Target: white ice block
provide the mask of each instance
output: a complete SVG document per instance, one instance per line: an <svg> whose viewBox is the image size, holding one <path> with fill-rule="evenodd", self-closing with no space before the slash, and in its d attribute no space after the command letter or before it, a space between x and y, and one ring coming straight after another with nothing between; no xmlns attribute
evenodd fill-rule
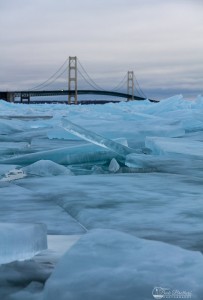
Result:
<svg viewBox="0 0 203 300"><path fill-rule="evenodd" d="M17 260L23 260L28 259L34 256L34 255L47 248L47 233L46 226L43 224L18 223L17 223L0 223L0 264L5 264Z"/></svg>

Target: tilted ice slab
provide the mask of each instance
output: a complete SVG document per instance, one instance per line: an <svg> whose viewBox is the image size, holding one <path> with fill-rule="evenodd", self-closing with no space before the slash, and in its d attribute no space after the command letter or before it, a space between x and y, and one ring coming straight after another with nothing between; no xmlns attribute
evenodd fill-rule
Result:
<svg viewBox="0 0 203 300"><path fill-rule="evenodd" d="M101 147L109 150L114 152L120 156L123 157L131 153L135 153L137 151L135 150L130 148L119 144L114 141L111 140L97 134L91 131L85 129L65 119L63 119L62 124L63 124L63 128L74 135L75 135L83 139Z"/></svg>
<svg viewBox="0 0 203 300"><path fill-rule="evenodd" d="M40 160L26 167L22 168L22 171L28 174L40 176L49 176L66 175L71 175L72 173L70 170L65 167L53 162L54 161L46 160Z"/></svg>
<svg viewBox="0 0 203 300"><path fill-rule="evenodd" d="M195 176L202 177L203 175L203 160L201 159L189 159L184 156L180 158L180 156L171 155L165 154L167 155L160 154L162 155L155 155L135 154L130 154L126 157L125 164L125 165L129 167L130 168L137 168L142 169L147 171L147 170L170 173L181 174L185 175L186 174L194 174Z"/></svg>
<svg viewBox="0 0 203 300"><path fill-rule="evenodd" d="M110 160L118 156L113 151L109 151L105 149L101 150L98 146L92 145L83 145L81 146L67 147L59 149L50 150L18 156L0 161L0 163L5 164L13 164L26 165L34 163L40 160L50 160L56 163L64 165L79 164L89 162L94 162ZM119 146L119 142L125 143L125 139L118 139L118 143L114 143ZM127 148L128 150L128 147L120 145L120 147Z"/></svg>
<svg viewBox="0 0 203 300"><path fill-rule="evenodd" d="M0 223L0 264L8 263L12 261L19 260L24 260L33 257L34 255L47 248L47 233L46 226L43 224L16 223L15 223Z"/></svg>
<svg viewBox="0 0 203 300"><path fill-rule="evenodd" d="M167 288L171 292L177 290L182 293L186 292L190 295L192 299L199 300L203 292L202 283L202 274L203 262L201 252L193 252L159 242L143 240L118 231L98 229L91 231L82 237L61 259L46 283L44 291L44 300L65 300L70 299L79 300L83 299L110 300L131 300L135 299L144 300L153 299L152 293L155 287Z"/></svg>
<svg viewBox="0 0 203 300"><path fill-rule="evenodd" d="M180 139L182 138L177 139L173 138L153 137L147 137L145 141L145 146L151 149L154 154L161 155L169 154L171 155L183 157L188 157L198 159L203 159L203 143L198 141L193 141L192 143L187 139Z"/></svg>

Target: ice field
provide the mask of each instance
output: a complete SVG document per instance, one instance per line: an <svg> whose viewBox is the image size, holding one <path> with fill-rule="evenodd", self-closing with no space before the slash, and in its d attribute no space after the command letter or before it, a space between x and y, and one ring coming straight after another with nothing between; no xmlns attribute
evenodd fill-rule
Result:
<svg viewBox="0 0 203 300"><path fill-rule="evenodd" d="M203 97L199 96L194 100L189 101L179 95L154 103L148 101L111 103L104 105L70 105L58 104L28 105L7 103L0 100L0 299L5 300L104 300L146 300L155 299L151 293L156 287L165 289L169 292L178 291L182 298L199 300L203 299L203 146Z"/></svg>

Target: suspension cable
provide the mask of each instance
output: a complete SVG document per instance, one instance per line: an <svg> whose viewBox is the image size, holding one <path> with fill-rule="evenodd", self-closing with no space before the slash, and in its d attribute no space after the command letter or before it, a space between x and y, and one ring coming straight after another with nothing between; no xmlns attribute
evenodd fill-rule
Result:
<svg viewBox="0 0 203 300"><path fill-rule="evenodd" d="M97 90L97 86L96 88L92 83L88 81L89 80L85 78L85 77L79 69L77 70L78 72L86 82L87 83L96 90Z"/></svg>
<svg viewBox="0 0 203 300"><path fill-rule="evenodd" d="M64 67L68 60L68 57L64 62L55 73L51 76L45 81L42 83L31 88L30 90L34 90L38 88L43 88L44 84L45 86L50 85L45 83L47 83L53 78L55 77L58 72L60 72L63 67ZM60 77L62 74L62 72L59 77L56 78L56 79ZM63 73L67 70L65 68L65 71Z"/></svg>
<svg viewBox="0 0 203 300"><path fill-rule="evenodd" d="M119 84L112 89L110 90L113 91L119 91L117 90L121 89L121 87L123 87L127 77L127 72L125 75L119 83Z"/></svg>
<svg viewBox="0 0 203 300"><path fill-rule="evenodd" d="M142 95L142 97L143 95L146 100L147 98L147 97L141 88L137 79L135 75L134 76L134 77L136 81L138 87Z"/></svg>
<svg viewBox="0 0 203 300"><path fill-rule="evenodd" d="M48 83L44 85L40 88L39 89L46 87L52 84L53 83L64 74L67 70L66 69L62 71L58 76Z"/></svg>
<svg viewBox="0 0 203 300"><path fill-rule="evenodd" d="M89 75L79 60L78 58L78 62L80 66L87 76L88 78L96 88L97 89L105 91L104 90L104 89L97 84Z"/></svg>

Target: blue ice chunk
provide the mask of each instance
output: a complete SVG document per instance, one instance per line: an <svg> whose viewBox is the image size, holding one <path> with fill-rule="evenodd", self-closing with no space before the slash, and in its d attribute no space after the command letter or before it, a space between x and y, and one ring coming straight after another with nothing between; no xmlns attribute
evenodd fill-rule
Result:
<svg viewBox="0 0 203 300"><path fill-rule="evenodd" d="M76 164L80 164L90 162L94 162L110 160L117 157L114 152L104 149L102 150L98 147L94 145L83 145L81 146L67 147L63 148L45 151L40 151L40 152L23 155L18 156L0 161L1 164L6 164L28 165L41 160L50 160L56 163L64 165Z"/></svg>
<svg viewBox="0 0 203 300"><path fill-rule="evenodd" d="M17 260L24 260L30 258L41 251L47 248L47 232L46 225L42 224L20 223L0 223L0 264L2 264Z"/></svg>
<svg viewBox="0 0 203 300"><path fill-rule="evenodd" d="M118 154L119 156L124 157L129 154L132 153L136 153L136 150L130 148L115 142L91 131L85 129L71 122L66 119L63 119L62 124L63 124L63 128L72 134L92 143L101 147L112 151Z"/></svg>

